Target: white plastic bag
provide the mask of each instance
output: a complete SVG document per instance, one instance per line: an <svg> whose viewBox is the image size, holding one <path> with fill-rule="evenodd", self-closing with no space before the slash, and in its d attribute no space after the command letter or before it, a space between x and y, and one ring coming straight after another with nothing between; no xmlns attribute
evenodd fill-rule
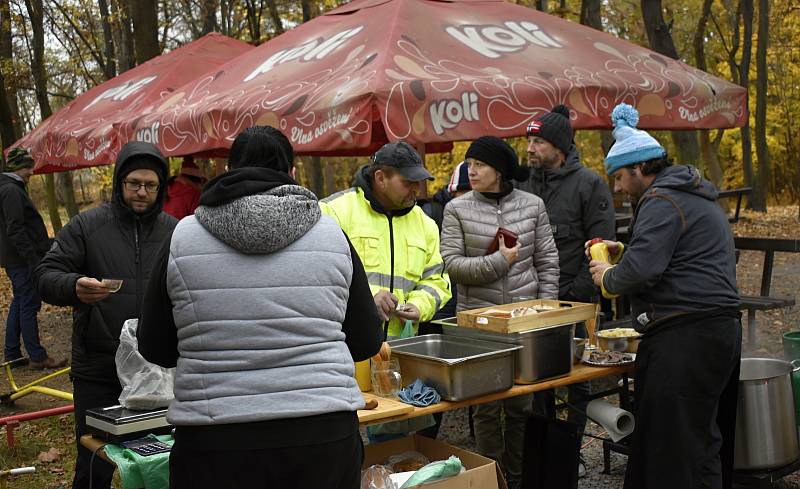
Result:
<svg viewBox="0 0 800 489"><path fill-rule="evenodd" d="M136 331L138 324L138 319L129 319L124 322L120 336L120 342L115 358L118 377L123 388L119 398L120 404L129 409L146 410L167 407L173 398L174 368L165 368L146 361L139 352Z"/></svg>

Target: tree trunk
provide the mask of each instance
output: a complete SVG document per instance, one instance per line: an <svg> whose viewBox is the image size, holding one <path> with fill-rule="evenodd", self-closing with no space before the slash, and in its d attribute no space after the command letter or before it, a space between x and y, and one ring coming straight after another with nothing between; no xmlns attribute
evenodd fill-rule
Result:
<svg viewBox="0 0 800 489"><path fill-rule="evenodd" d="M312 7L309 0L301 0L301 6L302 12L303 22L306 22L314 17L313 10L312 12Z"/></svg>
<svg viewBox="0 0 800 489"><path fill-rule="evenodd" d="M111 6L112 12L119 20L119 41L116 43L118 48L119 73L122 73L135 66L134 44L130 10L127 0L112 0Z"/></svg>
<svg viewBox="0 0 800 489"><path fill-rule="evenodd" d="M329 196L336 192L337 190L335 183L336 168L332 160L329 158L327 158L324 166L325 172L324 176L325 184L325 197Z"/></svg>
<svg viewBox="0 0 800 489"><path fill-rule="evenodd" d="M0 138L3 148L10 146L21 136L22 132L19 114L16 103L16 85L10 82L11 74L6 78L4 71L12 66L12 29L9 0L0 0L0 69L0 105Z"/></svg>
<svg viewBox="0 0 800 489"><path fill-rule="evenodd" d="M61 229L63 227L59 210L59 204L56 195L54 173L49 173L45 175L45 186L47 206L52 228L55 236Z"/></svg>
<svg viewBox="0 0 800 489"><path fill-rule="evenodd" d="M98 0L98 5L100 11L105 51L104 49L105 58L104 73L107 81L116 76L116 62L114 44L109 16L108 0Z"/></svg>
<svg viewBox="0 0 800 489"><path fill-rule="evenodd" d="M603 31L602 18L601 12L602 0L582 0L581 4L580 23L593 28L599 31ZM605 130L600 131L601 141L601 150L603 155L607 154L614 141L611 131ZM611 186L613 191L613 184Z"/></svg>
<svg viewBox="0 0 800 489"><path fill-rule="evenodd" d="M318 198L322 198L324 190L324 180L323 171L321 163L321 158L317 156L313 156L308 159L308 172L307 176L309 181L310 189Z"/></svg>
<svg viewBox="0 0 800 489"><path fill-rule="evenodd" d="M601 14L601 8L602 0L582 0L581 5L580 23L594 28L599 31L603 30Z"/></svg>
<svg viewBox="0 0 800 489"><path fill-rule="evenodd" d="M534 7L538 10L543 12L547 12L548 11L547 7L548 1L546 0L534 0Z"/></svg>
<svg viewBox="0 0 800 489"><path fill-rule="evenodd" d="M173 18L173 14L170 10L171 2L173 0L162 0L161 7L164 19L166 19L162 27L161 36L159 42L159 52L163 52L166 48L169 34L172 26L171 19Z"/></svg>
<svg viewBox="0 0 800 489"><path fill-rule="evenodd" d="M662 10L661 0L641 0L641 8L650 47L657 52L673 59L680 59L671 34L671 25L665 23ZM672 131L672 137L674 145L677 151L677 157L680 163L698 164L700 151L695 131Z"/></svg>
<svg viewBox="0 0 800 489"><path fill-rule="evenodd" d="M77 171L79 172L76 172L78 177L81 194L82 200L82 204L86 204L87 203L87 199L84 182L81 171Z"/></svg>
<svg viewBox="0 0 800 489"><path fill-rule="evenodd" d="M260 6L257 8L254 0L245 0L245 9L248 29L250 33L251 40L258 41L261 39L261 10Z"/></svg>
<svg viewBox="0 0 800 489"><path fill-rule="evenodd" d="M753 198L750 204L754 210L766 212L767 208L767 199L772 179L772 173L769 149L767 145L766 117L768 90L768 78L767 51L769 40L769 0L759 0L758 44L756 57L757 69L756 92L756 104L755 127L756 151L758 162L758 173L753 191Z"/></svg>
<svg viewBox="0 0 800 489"><path fill-rule="evenodd" d="M31 21L33 37L33 56L31 70L34 79L35 89L35 93L41 114L42 121L46 119L52 114L47 92L47 77L44 64L44 45L45 41L43 25L43 17L42 0L25 0L25 4Z"/></svg>
<svg viewBox="0 0 800 489"><path fill-rule="evenodd" d="M220 32L225 35L230 36L231 31L230 18L229 3L225 0L220 0Z"/></svg>
<svg viewBox="0 0 800 489"><path fill-rule="evenodd" d="M34 80L36 97L41 115L42 120L47 119L52 113L47 93L47 77L44 65L44 45L45 41L43 25L43 10L42 0L24 0L31 23L33 38L33 55L31 65L31 70ZM45 179L46 187L46 197L48 205L48 211L54 232L57 233L62 227L55 191L55 187L52 175L48 174Z"/></svg>
<svg viewBox="0 0 800 489"><path fill-rule="evenodd" d="M278 10L275 0L266 0L267 5L270 16L274 29L274 33L273 37L280 34L284 33L284 28Z"/></svg>
<svg viewBox="0 0 800 489"><path fill-rule="evenodd" d="M217 7L218 3L217 0L203 0L201 7L201 13L203 20L203 26L200 35L201 37L209 33L217 31L218 27L216 15Z"/></svg>
<svg viewBox="0 0 800 489"><path fill-rule="evenodd" d="M135 46L135 57L137 65L141 64L159 55L160 53L158 37L158 24L156 4L156 0L136 0L135 5L129 3L129 9L133 23L133 34Z"/></svg>
<svg viewBox="0 0 800 489"><path fill-rule="evenodd" d="M79 209L76 203L74 191L73 178L73 171L67 171L57 174L58 185L61 191L62 202L63 202L68 215L71 218L79 213Z"/></svg>
<svg viewBox="0 0 800 489"><path fill-rule="evenodd" d="M708 20L711 14L711 9L713 0L704 0L701 11L701 15L698 21L693 41L696 68L707 72L707 66L705 54L705 39ZM722 172L718 156L711 143L710 134L708 130L699 130L700 148L705 168L712 183L718 188L721 184Z"/></svg>
<svg viewBox="0 0 800 489"><path fill-rule="evenodd" d="M753 0L742 0L740 5L744 30L742 41L742 56L739 65L739 84L747 90L747 103L748 115L741 130L743 166L745 185L752 187L755 186L752 157L752 143L749 120L749 73L752 50L753 21L754 13ZM753 208L752 194L748 199L748 208Z"/></svg>
<svg viewBox="0 0 800 489"><path fill-rule="evenodd" d="M14 131L12 111L8 102L9 95L6 90L6 84L2 72L0 72L0 141L4 150L18 139ZM4 157L0 153L0 157L4 162Z"/></svg>

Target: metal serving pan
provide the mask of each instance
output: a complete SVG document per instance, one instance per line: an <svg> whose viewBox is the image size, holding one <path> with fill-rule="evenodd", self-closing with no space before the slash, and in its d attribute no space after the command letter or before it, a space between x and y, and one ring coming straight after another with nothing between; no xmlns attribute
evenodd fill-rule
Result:
<svg viewBox="0 0 800 489"><path fill-rule="evenodd" d="M408 385L418 378L425 384L437 390L444 400L458 401L508 389L514 385L514 353L522 346L445 335L434 334L389 341L393 354L399 358L403 384Z"/></svg>
<svg viewBox="0 0 800 489"><path fill-rule="evenodd" d="M573 364L575 323L570 323L514 333L501 333L479 330L472 328L457 327L455 318L449 318L433 322L442 325L445 336L454 336L523 346L516 353L514 381L519 384L529 384L570 374Z"/></svg>

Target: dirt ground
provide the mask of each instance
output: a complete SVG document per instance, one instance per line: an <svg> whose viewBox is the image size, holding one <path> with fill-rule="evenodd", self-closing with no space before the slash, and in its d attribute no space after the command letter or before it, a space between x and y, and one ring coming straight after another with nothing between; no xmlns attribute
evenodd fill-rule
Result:
<svg viewBox="0 0 800 489"><path fill-rule="evenodd" d="M13 484L13 487L63 487L71 477L72 444L71 415L64 415L47 421L27 422L21 424L15 431L18 450L9 450L0 441L0 469L24 465L43 466L47 478L36 477L36 485ZM778 358L782 356L782 336L785 332L800 329L800 306L758 314L757 345L745 345L744 356ZM732 225L736 236L777 237L800 239L800 225L797 206L771 208L769 213L762 214L743 211L739 223ZM41 341L52 357L69 358L71 335L71 310L44 304L39 316ZM794 297L800 301L800 253L777 253L775 259L771 295ZM737 267L738 281L742 294L757 294L760 284L763 255L759 252L742 252ZM39 394L33 394L19 400L12 406L0 405L0 417L64 405L70 403ZM624 458L615 457L612 461L612 476L599 475L600 467L589 467L590 483L582 482L581 487L621 487L620 474L624 469ZM10 284L5 274L0 274L0 324L4 324L11 297ZM14 369L13 374L18 385L31 381L43 374L28 367ZM461 445L470 445L465 427L448 428L448 438ZM71 391L71 385L66 375L48 381L46 385L58 389ZM782 487L800 487L800 475L795 474L782 481ZM9 386L6 374L2 372L0 376L0 395L9 392ZM451 417L463 426L467 420L462 416Z"/></svg>

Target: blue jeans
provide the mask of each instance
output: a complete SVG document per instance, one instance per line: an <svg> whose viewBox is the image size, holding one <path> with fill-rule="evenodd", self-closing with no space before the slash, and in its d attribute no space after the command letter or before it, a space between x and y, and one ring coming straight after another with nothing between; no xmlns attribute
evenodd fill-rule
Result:
<svg viewBox="0 0 800 489"><path fill-rule="evenodd" d="M24 342L26 350L31 361L41 362L47 359L47 351L40 345L37 315L41 307L41 300L33 282L32 272L30 268L26 266L6 268L6 272L12 284L13 299L9 307L6 326L5 344L4 353L6 362L22 357L20 341L20 335Z"/></svg>

